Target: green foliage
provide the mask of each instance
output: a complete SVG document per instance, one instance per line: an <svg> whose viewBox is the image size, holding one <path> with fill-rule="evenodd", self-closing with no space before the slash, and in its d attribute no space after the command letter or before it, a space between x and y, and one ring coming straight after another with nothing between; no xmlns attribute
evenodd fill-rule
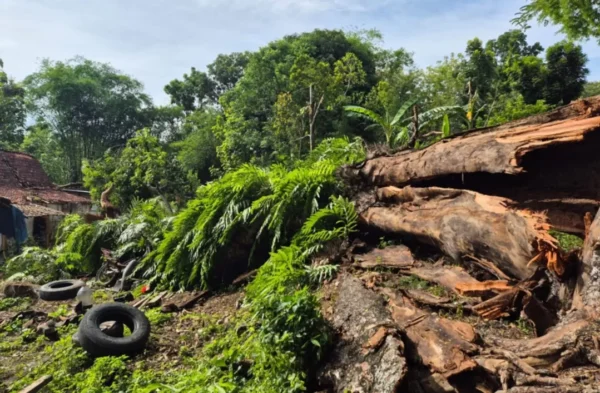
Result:
<svg viewBox="0 0 600 393"><path fill-rule="evenodd" d="M48 313L48 317L55 319L59 319L59 318L67 316L69 314L69 310L66 305L63 304L58 307L55 311Z"/></svg>
<svg viewBox="0 0 600 393"><path fill-rule="evenodd" d="M71 336L75 330L63 331L63 338L47 348L41 356L47 360L41 362L32 372L18 381L11 387L12 391L18 391L43 375L52 375L53 379L44 391L53 392L115 393L129 391L131 373L127 370L126 357L102 357L94 360L88 357L82 349L73 345Z"/></svg>
<svg viewBox="0 0 600 393"><path fill-rule="evenodd" d="M64 184L68 182L70 173L63 149L59 141L48 125L44 123L37 123L28 129L22 144L21 143L20 150L30 154L38 160L52 181L58 184Z"/></svg>
<svg viewBox="0 0 600 393"><path fill-rule="evenodd" d="M8 297L0 299L0 311L5 311L9 310L16 311L20 311L26 309L31 303L31 299L27 297Z"/></svg>
<svg viewBox="0 0 600 393"><path fill-rule="evenodd" d="M84 159L97 159L105 149L124 143L128 138L132 137L135 131L150 123L147 109L151 102L149 97L142 92L142 84L138 81L120 73L109 65L95 62L79 57L65 62L54 62L47 59L43 60L39 71L26 78L25 85L33 114L47 120L58 140L68 162L70 180L77 181L81 179L80 169Z"/></svg>
<svg viewBox="0 0 600 393"><path fill-rule="evenodd" d="M334 174L339 166L361 156L363 151L362 144L330 140L305 162L300 162L292 169L277 165L265 170L248 164L216 181L199 188L197 198L189 203L173 222L173 229L165 234L165 238L154 252L144 261L154 280L173 288L183 288L200 284L204 287L219 286L223 280L235 278L229 276L242 273L247 267L260 261L268 250L273 250L290 242L305 220L327 203L330 195L340 192L340 185Z"/></svg>
<svg viewBox="0 0 600 393"><path fill-rule="evenodd" d="M14 257L7 262L3 269L5 275L13 280L19 275L22 280L31 281L38 283L42 283L55 280L61 277L68 277L70 272L75 272L81 261L81 255L72 253L63 253L57 250L49 250L36 247L25 247L20 254Z"/></svg>
<svg viewBox="0 0 600 393"><path fill-rule="evenodd" d="M600 82L586 82L584 86L584 90L582 94L582 98L596 96L600 95Z"/></svg>
<svg viewBox="0 0 600 393"><path fill-rule="evenodd" d="M177 157L185 170L193 172L197 174L199 179L203 181L207 181L211 179L213 170L220 166L217 156L217 140L214 134L213 129L217 121L217 113L210 111L197 111L186 117L183 127L183 132L186 136L183 140L173 143L172 146L178 151Z"/></svg>
<svg viewBox="0 0 600 393"><path fill-rule="evenodd" d="M581 46L569 42L563 41L549 47L546 53L546 62L548 70L545 89L545 99L548 104L567 104L578 97L583 93L585 81L589 71L585 66L588 60L587 56L583 52Z"/></svg>
<svg viewBox="0 0 600 393"><path fill-rule="evenodd" d="M179 162L165 150L156 137L151 136L148 130L141 130L127 142L125 149L115 155L111 152L107 152L102 160L91 162L85 162L83 167L84 183L90 190L93 198L98 200L102 192L110 185L114 185L114 190L111 196L111 200L120 207L128 207L135 198L147 199L156 196L163 196L170 201L181 200L192 194L196 180L192 174L186 173Z"/></svg>
<svg viewBox="0 0 600 393"><path fill-rule="evenodd" d="M3 68L3 63L0 58L0 149L16 150L22 141L25 122L26 118L25 98L25 91L21 84L16 83L11 79L9 79Z"/></svg>
<svg viewBox="0 0 600 393"><path fill-rule="evenodd" d="M204 351L205 357L194 370L173 377L173 384L167 387L181 392L200 387L200 392L230 392L251 393L302 392L306 390L306 371L311 369L320 358L330 338L325 322L320 314L317 299L307 286L311 281L311 275L304 265L317 249L311 239L343 239L335 236L316 236L312 238L302 236L302 248L296 245L289 246L272 253L268 262L261 267L256 278L247 288L247 311L235 325L209 344ZM320 232L336 233L339 237L350 232L339 228L356 226L356 221L330 220L335 205L350 203L342 200L336 200L330 207L318 212L308 220L304 228L305 234L316 235ZM355 212L344 216L357 217Z"/></svg>
<svg viewBox="0 0 600 393"><path fill-rule="evenodd" d="M283 156L294 154L294 158L299 158L310 150L310 135L313 139L312 147L316 146L321 139L340 135L343 127L341 108L352 97L358 96L369 90L375 80L375 60L370 47L359 37L347 35L340 31L316 30L312 32L290 36L271 43L250 56L242 77L233 88L219 99L224 111L222 118L215 128L215 133L221 142L217 149L220 160L225 170L236 168L245 162L265 166ZM344 135L352 134L344 129ZM311 89L314 95L310 100Z"/></svg>
<svg viewBox="0 0 600 393"><path fill-rule="evenodd" d="M172 314L164 313L158 308L153 308L155 309L150 309L145 312L146 316L150 322L151 326L156 327L158 327L168 322L172 319Z"/></svg>
<svg viewBox="0 0 600 393"><path fill-rule="evenodd" d="M206 106L215 103L217 99L215 83L209 77L206 73L198 71L192 66L190 74L184 74L183 81L178 80L174 80L165 86L164 90L171 98L171 103L179 106L188 111L192 111L198 109L202 109Z"/></svg>
<svg viewBox="0 0 600 393"><path fill-rule="evenodd" d="M488 125L492 126L509 122L533 115L546 112L552 108L542 100L538 100L535 104L526 104L522 95L517 95L515 96L505 96L499 99L499 103L497 105L497 109L494 114L489 120Z"/></svg>
<svg viewBox="0 0 600 393"><path fill-rule="evenodd" d="M570 40L577 40L591 38L596 38L600 39L600 11L596 2L592 1L572 1L550 0L529 0L525 6L521 7L520 11L512 22L519 25L524 28L529 28L528 22L534 19L545 25L551 23L560 26L560 32L565 33Z"/></svg>
<svg viewBox="0 0 600 393"><path fill-rule="evenodd" d="M309 276L309 282L314 285L318 285L324 282L332 280L336 275L340 266L327 264L328 265L320 265L307 267L307 271Z"/></svg>
<svg viewBox="0 0 600 393"><path fill-rule="evenodd" d="M575 235L570 234L554 230L552 230L548 233L553 237L558 240L559 245L562 250L567 251L571 251L577 249L582 249L584 241L579 237Z"/></svg>

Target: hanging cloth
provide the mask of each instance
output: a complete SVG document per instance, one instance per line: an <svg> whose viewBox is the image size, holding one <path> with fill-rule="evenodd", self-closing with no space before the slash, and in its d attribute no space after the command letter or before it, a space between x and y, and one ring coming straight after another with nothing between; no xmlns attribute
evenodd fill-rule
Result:
<svg viewBox="0 0 600 393"><path fill-rule="evenodd" d="M12 211L14 232L14 236L16 240L17 244L21 244L25 243L28 237L28 233L27 230L25 217L21 210L12 205Z"/></svg>
<svg viewBox="0 0 600 393"><path fill-rule="evenodd" d="M15 236L14 221L12 209L12 205L11 207L0 207L0 233L9 238L14 238Z"/></svg>

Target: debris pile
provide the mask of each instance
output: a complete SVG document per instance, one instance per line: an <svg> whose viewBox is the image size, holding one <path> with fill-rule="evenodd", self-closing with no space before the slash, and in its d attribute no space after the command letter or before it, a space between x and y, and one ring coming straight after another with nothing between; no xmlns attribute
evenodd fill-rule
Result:
<svg viewBox="0 0 600 393"><path fill-rule="evenodd" d="M421 151L402 151L393 155L374 157L357 166L341 168L340 175L356 189L355 198L360 213L361 235L348 259L346 273L330 285L338 292L329 318L339 333L336 347L320 378L336 392L530 392L594 392L600 385L600 216L600 154L600 97L581 100L548 113L488 129L478 130L443 140ZM566 232L586 239L582 250L563 250L551 230ZM529 335L502 334L502 325L531 326ZM385 245L369 250L366 245L381 237L400 244ZM403 279L426 283L426 288L399 284Z"/></svg>

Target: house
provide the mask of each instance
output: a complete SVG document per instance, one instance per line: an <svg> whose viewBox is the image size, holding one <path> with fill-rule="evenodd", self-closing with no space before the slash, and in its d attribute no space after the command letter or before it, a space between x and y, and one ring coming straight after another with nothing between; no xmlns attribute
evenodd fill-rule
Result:
<svg viewBox="0 0 600 393"><path fill-rule="evenodd" d="M36 240L39 245L51 245L52 238L58 224L63 216L72 213L86 214L92 210L92 203L88 193L81 190L66 191L53 184L37 159L27 154L0 150L0 197L7 199L25 215L28 235ZM6 239L0 239L0 249L6 246Z"/></svg>

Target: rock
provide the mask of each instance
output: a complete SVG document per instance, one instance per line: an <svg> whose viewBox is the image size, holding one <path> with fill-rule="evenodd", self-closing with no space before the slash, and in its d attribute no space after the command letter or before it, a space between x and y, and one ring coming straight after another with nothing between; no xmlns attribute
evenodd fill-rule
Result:
<svg viewBox="0 0 600 393"><path fill-rule="evenodd" d="M124 294L118 296L113 299L115 302L119 302L124 303L129 302L134 300L133 294L130 292L128 292Z"/></svg>
<svg viewBox="0 0 600 393"><path fill-rule="evenodd" d="M349 391L359 393L392 393L397 392L407 371L403 342L397 337L390 314L382 297L374 292L366 289L358 279L345 275L340 278L339 292L332 317L332 324L341 333L329 360L319 375L319 380L322 386L333 387L332 392L341 393Z"/></svg>
<svg viewBox="0 0 600 393"><path fill-rule="evenodd" d="M99 325L102 332L109 336L114 337L123 337L124 333L124 326L122 322L108 321L110 322L105 322Z"/></svg>
<svg viewBox="0 0 600 393"><path fill-rule="evenodd" d="M43 335L47 337L49 339L54 340L58 338L55 322L52 320L48 321L37 326L37 327L36 331L38 335Z"/></svg>
<svg viewBox="0 0 600 393"><path fill-rule="evenodd" d="M29 297L33 299L38 299L38 295L36 291L36 286L30 283L22 282L7 282L3 287L3 292L6 297Z"/></svg>

